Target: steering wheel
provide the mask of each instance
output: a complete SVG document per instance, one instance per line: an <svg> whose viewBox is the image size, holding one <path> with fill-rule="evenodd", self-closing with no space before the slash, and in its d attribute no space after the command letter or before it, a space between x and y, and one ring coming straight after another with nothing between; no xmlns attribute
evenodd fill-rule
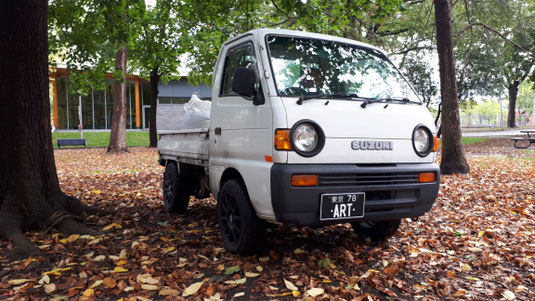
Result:
<svg viewBox="0 0 535 301"><path fill-rule="evenodd" d="M306 93L308 92L304 89L299 87L289 87L283 90L283 91L286 95L291 96L300 96L308 94Z"/></svg>

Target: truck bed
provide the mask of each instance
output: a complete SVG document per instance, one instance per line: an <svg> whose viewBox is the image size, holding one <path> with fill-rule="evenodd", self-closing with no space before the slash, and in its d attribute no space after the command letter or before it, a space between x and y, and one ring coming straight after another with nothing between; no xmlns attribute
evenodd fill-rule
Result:
<svg viewBox="0 0 535 301"><path fill-rule="evenodd" d="M171 130L165 130L157 131L161 138L158 142L158 149L161 159L166 160L170 160L197 165L207 166L209 157L208 151L209 135L209 128L199 128L197 129Z"/></svg>

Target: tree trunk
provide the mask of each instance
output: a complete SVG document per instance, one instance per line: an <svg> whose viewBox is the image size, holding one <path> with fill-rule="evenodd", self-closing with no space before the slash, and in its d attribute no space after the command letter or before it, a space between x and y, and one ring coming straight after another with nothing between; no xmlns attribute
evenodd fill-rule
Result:
<svg viewBox="0 0 535 301"><path fill-rule="evenodd" d="M2 1L0 5L0 23L2 27L0 34L0 73L0 98L2 102L0 113L0 188L0 236L12 240L16 248L26 255L39 250L25 238L23 231L55 227L65 233L95 233L76 222L83 211L92 214L97 210L81 204L78 199L66 195L60 190L55 164L52 145L49 95L47 21L47 0L34 1Z"/></svg>
<svg viewBox="0 0 535 301"><path fill-rule="evenodd" d="M508 113L507 126L512 128L516 127L516 118L515 114L516 110L516 103L518 91L518 86L519 88L520 82L516 79L513 83L508 86L509 104L509 109Z"/></svg>
<svg viewBox="0 0 535 301"><path fill-rule="evenodd" d="M445 174L468 173L469 167L462 148L459 112L459 106L457 96L457 89L455 76L454 59L451 30L451 5L450 0L435 0L435 20L437 32L437 48L439 59L440 82L442 103L442 114L441 118L442 136L442 141L441 172Z"/></svg>
<svg viewBox="0 0 535 301"><path fill-rule="evenodd" d="M149 147L157 147L157 143L158 141L156 125L157 114L157 101L159 92L158 87L158 82L160 78L159 69L160 68L156 67L150 72L150 83L152 92L152 96L150 110L150 124L149 129L150 143Z"/></svg>
<svg viewBox="0 0 535 301"><path fill-rule="evenodd" d="M122 78L114 80L113 95L113 105L112 122L109 145L106 152L113 152L111 153L125 152L127 151L126 142L126 79L127 54L127 50L124 45L116 52L115 65L115 69L121 72Z"/></svg>

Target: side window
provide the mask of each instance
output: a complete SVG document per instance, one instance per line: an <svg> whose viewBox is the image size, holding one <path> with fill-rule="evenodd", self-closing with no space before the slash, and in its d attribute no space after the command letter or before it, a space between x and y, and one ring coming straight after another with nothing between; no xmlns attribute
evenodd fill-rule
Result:
<svg viewBox="0 0 535 301"><path fill-rule="evenodd" d="M220 94L222 96L226 96L239 95L232 90L232 85L235 69L238 67L243 67L251 69L256 71L256 61L255 57L253 44L251 42L247 42L247 43L236 46L228 50L226 56L225 60L225 64Z"/></svg>

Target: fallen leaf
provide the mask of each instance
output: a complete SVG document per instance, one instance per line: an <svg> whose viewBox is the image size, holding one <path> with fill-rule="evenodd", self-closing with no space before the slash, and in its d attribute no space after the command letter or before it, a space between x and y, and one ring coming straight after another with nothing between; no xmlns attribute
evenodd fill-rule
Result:
<svg viewBox="0 0 535 301"><path fill-rule="evenodd" d="M179 292L180 291L169 288L164 288L160 290L159 293L160 296L171 296L175 297L179 295Z"/></svg>
<svg viewBox="0 0 535 301"><path fill-rule="evenodd" d="M201 282L197 282L192 284L185 289L182 295L182 297L185 297L196 294L199 289L200 289L204 282L202 280Z"/></svg>
<svg viewBox="0 0 535 301"><path fill-rule="evenodd" d="M233 298L234 297L235 298L245 296L245 293L244 292L241 292L234 294Z"/></svg>
<svg viewBox="0 0 535 301"><path fill-rule="evenodd" d="M142 284L141 287L142 289L147 290L157 290L158 288L158 286L150 284Z"/></svg>
<svg viewBox="0 0 535 301"><path fill-rule="evenodd" d="M47 283L44 287L46 293L48 294L54 292L56 289L56 285L52 283L48 284Z"/></svg>
<svg viewBox="0 0 535 301"><path fill-rule="evenodd" d="M27 282L31 280L29 279L15 279L13 280L9 280L8 283L12 285L19 285Z"/></svg>
<svg viewBox="0 0 535 301"><path fill-rule="evenodd" d="M113 271L113 272L118 273L127 272L128 270L124 268L120 267L115 267Z"/></svg>
<svg viewBox="0 0 535 301"><path fill-rule="evenodd" d="M298 289L294 284L289 281L285 279L284 280L284 281L286 288L292 291L298 290Z"/></svg>
<svg viewBox="0 0 535 301"><path fill-rule="evenodd" d="M48 275L44 275L39 281L39 285L40 283L41 285L50 283L50 277Z"/></svg>
<svg viewBox="0 0 535 301"><path fill-rule="evenodd" d="M90 288L88 289L87 289L83 292L83 296L89 297L93 295L94 294L94 290Z"/></svg>
<svg viewBox="0 0 535 301"><path fill-rule="evenodd" d="M254 277L258 277L260 275L259 273L245 272L245 277L254 278Z"/></svg>
<svg viewBox="0 0 535 301"><path fill-rule="evenodd" d="M106 256L102 255L99 255L93 259L93 261L98 262L103 260L106 259Z"/></svg>
<svg viewBox="0 0 535 301"><path fill-rule="evenodd" d="M113 278L109 277L102 279L102 283L108 288L114 288L116 286L116 282Z"/></svg>
<svg viewBox="0 0 535 301"><path fill-rule="evenodd" d="M104 280L98 280L90 286L90 288L94 288L99 286L103 281Z"/></svg>
<svg viewBox="0 0 535 301"><path fill-rule="evenodd" d="M229 267L225 269L224 273L225 275L229 275L240 271L240 267L238 266L232 266L234 267Z"/></svg>
<svg viewBox="0 0 535 301"><path fill-rule="evenodd" d="M503 297L507 300L514 300L516 298L515 294L511 291L509 290L505 290L502 294Z"/></svg>
<svg viewBox="0 0 535 301"><path fill-rule="evenodd" d="M472 271L472 267L471 269L470 265L464 263L462 264L461 265L461 269L464 271L468 271L466 272Z"/></svg>
<svg viewBox="0 0 535 301"><path fill-rule="evenodd" d="M123 227L120 224L116 223L112 223L102 229L105 231L107 231L111 229L120 229Z"/></svg>
<svg viewBox="0 0 535 301"><path fill-rule="evenodd" d="M242 284L246 283L246 278L240 278L242 279L232 280L225 281L225 284Z"/></svg>
<svg viewBox="0 0 535 301"><path fill-rule="evenodd" d="M152 278L152 275L147 273L145 274L138 274L136 278L137 282L147 284L156 284L160 282L158 279Z"/></svg>
<svg viewBox="0 0 535 301"><path fill-rule="evenodd" d="M311 297L315 297L320 295L324 293L324 289L322 288L312 288L308 290L307 289L307 294L311 296Z"/></svg>
<svg viewBox="0 0 535 301"><path fill-rule="evenodd" d="M41 274L44 275L48 275L59 276L63 275L60 273L63 272L68 271L73 269L70 267L66 267L68 268L57 268L50 271L48 271Z"/></svg>

